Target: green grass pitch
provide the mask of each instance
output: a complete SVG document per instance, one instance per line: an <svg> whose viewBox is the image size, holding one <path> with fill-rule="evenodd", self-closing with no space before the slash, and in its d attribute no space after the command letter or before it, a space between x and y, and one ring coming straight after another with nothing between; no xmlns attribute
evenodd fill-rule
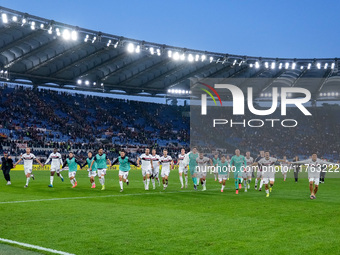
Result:
<svg viewBox="0 0 340 255"><path fill-rule="evenodd" d="M339 180L335 178L327 178L325 184L321 184L316 200L309 200L308 182L305 174L301 174L299 182L295 183L293 178L289 178L284 183L280 173L276 174L276 182L270 197L266 199L265 192L254 191L254 179L247 194L242 189L239 195L235 195L233 179L228 180L224 194L220 192L220 186L210 175L207 181L207 191L201 192L201 185L195 193L190 177L188 189L181 191L177 170L171 172L168 189L164 191L157 185L157 190L144 191L140 170L135 170L130 173L130 186L124 185L124 193L119 193L118 171L109 171L106 177L106 190L101 192L98 180L96 189L91 189L86 171L77 171L78 186L73 190L67 177L63 183L56 176L53 188L48 188L49 180L49 171L35 171L36 180L30 182L30 187L24 190L25 179L23 171L12 171L12 185L7 187L1 175L0 182L0 237L75 254L244 254L340 254L340 215ZM19 248L0 244L0 254L13 254L10 250ZM9 201L22 201L17 203L3 203ZM66 177L68 172L61 172ZM29 202L26 200L39 200Z"/></svg>

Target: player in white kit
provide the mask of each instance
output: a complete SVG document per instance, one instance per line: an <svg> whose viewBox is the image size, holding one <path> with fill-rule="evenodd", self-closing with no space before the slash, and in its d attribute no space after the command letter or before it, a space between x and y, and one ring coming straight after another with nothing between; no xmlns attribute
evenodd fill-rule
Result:
<svg viewBox="0 0 340 255"><path fill-rule="evenodd" d="M267 150L264 155L264 158L260 159L259 161L254 163L262 166L262 178L263 184L265 184L266 197L269 197L269 193L271 192L275 181L275 164L277 161L281 162L284 160L279 160L275 158L271 157L270 158L270 154ZM269 183L270 187L268 185Z"/></svg>
<svg viewBox="0 0 340 255"><path fill-rule="evenodd" d="M247 163L247 167L245 168L242 176L244 183L245 190L244 190L246 193L249 188L250 190L250 185L252 177L252 164L254 163L254 159L250 156L250 152L248 151L246 152L246 156L245 158Z"/></svg>
<svg viewBox="0 0 340 255"><path fill-rule="evenodd" d="M316 193L317 193L320 180L320 171L321 173L323 167L327 165L332 165L333 163L319 159L316 153L314 153L310 159L300 161L292 162L292 164L303 164L307 167L308 173L309 185L310 193L311 191L310 199L316 199ZM314 188L313 186L313 182L315 186Z"/></svg>
<svg viewBox="0 0 340 255"><path fill-rule="evenodd" d="M21 156L19 160L15 163L13 167L15 168L17 164L19 164L23 159L24 165L24 171L26 178L26 184L23 188L27 188L29 184L29 183L31 176L34 181L34 175L32 174L33 164L33 160L34 160L40 164L43 168L43 164L38 160L34 154L32 154L30 148L26 148L26 153Z"/></svg>
<svg viewBox="0 0 340 255"><path fill-rule="evenodd" d="M178 156L178 160L177 162L179 173L179 177L181 185L181 189L183 189L184 187L183 178L183 174L184 172L185 180L185 187L186 189L188 185L188 171L187 166L184 161L186 155L185 154L185 149L183 148L182 147L181 152Z"/></svg>
<svg viewBox="0 0 340 255"><path fill-rule="evenodd" d="M207 157L205 157L203 153L199 153L199 157L196 159L197 165L197 175L199 178L202 185L202 191L205 191L206 189L206 178L208 170L208 164L212 165L212 160Z"/></svg>
<svg viewBox="0 0 340 255"><path fill-rule="evenodd" d="M288 161L286 155L285 157L284 155L283 160L281 163L281 172L283 176L284 180L285 181L286 181L288 170L289 172L289 165L290 163Z"/></svg>
<svg viewBox="0 0 340 255"><path fill-rule="evenodd" d="M51 160L51 168L50 173L51 171L50 180L50 185L49 183L48 187L53 187L54 176L55 172L57 172L57 176L60 177L62 182L64 181L64 179L60 172L60 168L63 164L62 158L60 153L58 152L57 148L54 148L54 150L49 156L47 160L44 165L48 164Z"/></svg>
<svg viewBox="0 0 340 255"><path fill-rule="evenodd" d="M167 149L164 149L163 152L163 156L160 157L159 164L163 165L162 166L161 172L161 176L163 181L163 190L165 190L167 188L168 184L168 177L170 173L170 169L174 168L173 167L173 162L172 157L167 154L168 153Z"/></svg>
<svg viewBox="0 0 340 255"><path fill-rule="evenodd" d="M149 190L150 177L152 172L153 165L151 156L149 148L146 148L144 153L138 158L137 163L138 167L141 166L143 178L143 181L145 190Z"/></svg>
<svg viewBox="0 0 340 255"><path fill-rule="evenodd" d="M158 182L158 183L160 187L159 172L159 165L158 163L160 159L160 156L156 154L156 149L152 149L151 157L152 163L152 169L151 180L153 187L153 189L156 189L155 180L155 178Z"/></svg>

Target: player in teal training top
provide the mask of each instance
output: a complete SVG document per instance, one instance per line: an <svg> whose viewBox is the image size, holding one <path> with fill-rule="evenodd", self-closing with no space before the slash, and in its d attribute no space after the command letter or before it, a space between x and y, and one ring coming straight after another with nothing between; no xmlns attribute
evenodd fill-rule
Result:
<svg viewBox="0 0 340 255"><path fill-rule="evenodd" d="M242 188L242 184L241 186L242 180L242 174L244 169L247 165L245 157L242 155L240 155L240 150L236 148L235 153L237 155L235 155L231 158L230 165L231 172L233 172L235 181L236 194L238 194L238 190Z"/></svg>
<svg viewBox="0 0 340 255"><path fill-rule="evenodd" d="M92 162L89 170L92 171L93 164L96 162L97 164L97 172L99 180L102 186L102 190L105 190L105 178L107 167L107 161L109 162L109 166L111 166L112 165L110 160L108 159L107 155L103 153L103 149L101 147L98 151L98 153L94 158Z"/></svg>
<svg viewBox="0 0 340 255"><path fill-rule="evenodd" d="M77 168L77 163L82 169L82 166L79 161L75 159L73 152L69 152L69 156L64 163L62 167L64 169L67 164L69 168L69 178L72 185L72 188L74 188L77 186L77 182L75 176L76 176Z"/></svg>
<svg viewBox="0 0 340 255"><path fill-rule="evenodd" d="M90 178L91 188L95 188L96 187L95 182L95 177L97 174L97 164L95 161L94 163L91 169L91 167L91 165L94 160L94 158L92 152L88 152L88 157L82 167L86 166L87 164L88 168L88 177ZM90 172L90 168L91 170Z"/></svg>
<svg viewBox="0 0 340 255"><path fill-rule="evenodd" d="M214 155L214 157L212 159L213 166L215 167L214 175L215 179L215 181L217 181L218 175L217 167L220 160L218 156L218 155L217 151Z"/></svg>
<svg viewBox="0 0 340 255"><path fill-rule="evenodd" d="M189 154L189 168L194 185L194 189L197 190L197 181L196 174L197 176L196 169L197 164L196 159L198 158L198 154L196 146L195 148L194 146L192 150Z"/></svg>
<svg viewBox="0 0 340 255"><path fill-rule="evenodd" d="M121 151L120 154L120 156L111 164L113 165L119 162L119 182L121 190L119 191L122 192L123 190L123 182L126 182L127 185L129 185L128 175L130 170L131 169L130 164L137 166L137 164L129 159L126 155L125 151Z"/></svg>

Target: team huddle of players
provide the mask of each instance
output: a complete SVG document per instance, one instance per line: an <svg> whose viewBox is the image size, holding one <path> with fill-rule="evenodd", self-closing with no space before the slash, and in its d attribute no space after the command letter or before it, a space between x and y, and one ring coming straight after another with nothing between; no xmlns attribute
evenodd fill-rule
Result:
<svg viewBox="0 0 340 255"><path fill-rule="evenodd" d="M236 148L234 156L230 157L216 154L211 159L198 152L196 146L187 154L183 148L178 156L177 160L181 189L188 187L188 169L190 172L195 191L200 183L202 186L202 190L206 191L206 181L207 173L213 173L217 182L222 183L221 192L223 192L226 184L226 180L229 180L231 174L233 174L236 192L238 195L243 183L245 192L249 190L252 177L256 174L255 185L254 189L257 190L259 180L259 192L265 184L266 197L268 197L274 185L276 171L275 166L276 162L280 162L281 170L285 181L289 167L294 164L302 164L307 165L308 175L310 185L311 199L315 199L318 188L321 169L321 165L327 165L332 163L318 159L316 154L313 154L311 158L303 161L289 162L285 157L281 160L270 156L269 152L261 151L259 156L255 160L250 156L250 152L246 152L246 156L241 155L240 150ZM168 186L168 179L170 172L174 167L174 161L165 148L162 156L157 155L155 149L151 150L147 148L143 154L138 157L137 162L130 160L123 150L115 161L111 161L104 152L103 149L99 149L97 154L88 153L88 157L83 164L77 160L71 151L65 161L63 162L61 155L56 149L50 154L45 164L51 163L51 171L49 187L53 187L54 176L56 172L59 178L64 181L61 171L68 170L68 175L73 189L77 186L76 174L78 165L82 168L87 165L91 188L96 188L95 179L97 175L102 188L100 189L105 190L105 178L107 167L119 163L119 179L120 191L123 192L123 183L129 184L128 176L131 168L131 164L141 168L145 190L149 190L150 179L155 190L156 188L156 180L160 184L159 174L161 165L161 175L164 191ZM24 187L27 188L31 177L34 181L34 175L32 174L33 160L36 160L41 166L45 166L31 152L29 147L26 151L14 165L14 168L20 161L24 161L24 170L26 178L26 183Z"/></svg>

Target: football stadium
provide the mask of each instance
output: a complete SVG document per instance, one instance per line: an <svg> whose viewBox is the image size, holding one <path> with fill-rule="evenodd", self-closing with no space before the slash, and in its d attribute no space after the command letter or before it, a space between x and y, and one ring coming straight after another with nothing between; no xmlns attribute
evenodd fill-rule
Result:
<svg viewBox="0 0 340 255"><path fill-rule="evenodd" d="M199 50L184 39L181 47L161 39L152 41L135 37L127 31L118 35L106 30L111 17L96 16L100 31L87 27L81 16L90 17L86 12L65 18L60 11L51 16L36 15L33 10L40 10L37 3L30 9L6 7L6 1L0 7L0 150L1 158L0 195L0 254L260 254L340 254L340 201L339 194L340 148L340 64L337 57L323 57L322 49L310 57L279 57L229 53L228 43L223 45L224 51L214 50L208 45ZM143 2L144 7L153 11L158 2ZM113 1L106 7L114 9L127 3ZM199 30L203 23L190 32L190 36L200 38ZM140 26L141 35L150 33L145 26ZM254 25L255 33L266 33ZM156 38L165 32L153 31ZM293 19L303 22L303 15ZM114 27L124 26L124 19ZM233 4L226 2L222 4L226 8ZM334 0L334 11L340 5ZM183 3L183 12L189 3ZM138 26L137 17L132 21ZM79 2L79 10L85 7ZM305 16L313 15L306 10ZM139 8L131 6L134 12Z"/></svg>

